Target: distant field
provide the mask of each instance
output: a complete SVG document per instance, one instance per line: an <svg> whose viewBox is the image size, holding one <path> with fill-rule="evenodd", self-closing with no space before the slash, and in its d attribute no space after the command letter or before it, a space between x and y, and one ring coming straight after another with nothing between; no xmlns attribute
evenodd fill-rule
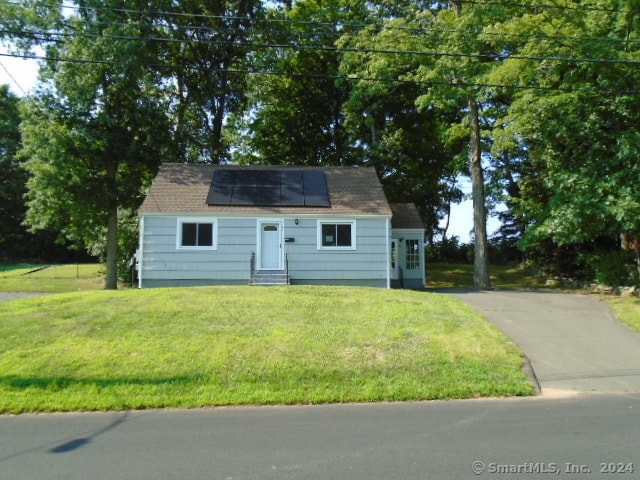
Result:
<svg viewBox="0 0 640 480"><path fill-rule="evenodd" d="M0 291L7 292L28 292L57 293L90 290L96 290L104 288L104 281L105 267L101 264L78 264L56 265L30 264L15 264L13 265L0 266Z"/></svg>
<svg viewBox="0 0 640 480"><path fill-rule="evenodd" d="M461 264L427 264L427 288L473 288L473 275L474 269L473 265ZM517 266L490 266L490 274L493 288L520 289L544 288L544 282L540 279Z"/></svg>

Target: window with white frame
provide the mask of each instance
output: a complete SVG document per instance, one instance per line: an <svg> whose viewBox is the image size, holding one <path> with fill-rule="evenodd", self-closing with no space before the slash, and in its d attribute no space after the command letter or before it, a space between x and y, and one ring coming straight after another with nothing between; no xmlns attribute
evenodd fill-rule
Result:
<svg viewBox="0 0 640 480"><path fill-rule="evenodd" d="M318 221L318 249L356 249L355 221Z"/></svg>
<svg viewBox="0 0 640 480"><path fill-rule="evenodd" d="M177 248L182 249L204 249L213 250L217 248L217 222L212 219L178 219Z"/></svg>
<svg viewBox="0 0 640 480"><path fill-rule="evenodd" d="M406 241L406 270L419 269L420 267L420 261L419 240L411 239Z"/></svg>

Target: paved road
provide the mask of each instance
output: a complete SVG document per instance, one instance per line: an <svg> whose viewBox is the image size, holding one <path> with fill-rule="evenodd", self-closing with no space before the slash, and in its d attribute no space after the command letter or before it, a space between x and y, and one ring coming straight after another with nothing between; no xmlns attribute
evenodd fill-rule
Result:
<svg viewBox="0 0 640 480"><path fill-rule="evenodd" d="M618 320L606 302L595 296L541 291L459 291L449 291L457 298L471 306L506 333L521 349L529 359L544 394L581 393L593 392L608 393L640 393L640 334L631 331Z"/></svg>
<svg viewBox="0 0 640 480"><path fill-rule="evenodd" d="M42 415L0 416L0 477L4 480L103 480L191 479L234 480L338 479L365 480L389 479L396 480L493 478L631 479L640 477L640 395L587 395L561 399L533 398L300 407L237 408ZM603 474L601 464L611 464L634 473ZM497 474L498 469L520 469L521 474ZM473 474L474 461L477 469L485 468L482 477ZM572 474L566 472L580 469L586 473Z"/></svg>

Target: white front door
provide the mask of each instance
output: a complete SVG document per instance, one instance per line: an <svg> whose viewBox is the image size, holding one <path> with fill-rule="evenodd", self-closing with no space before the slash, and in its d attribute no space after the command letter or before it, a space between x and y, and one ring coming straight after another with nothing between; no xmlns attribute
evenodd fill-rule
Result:
<svg viewBox="0 0 640 480"><path fill-rule="evenodd" d="M279 222L259 222L260 236L260 247L259 270L282 270L282 224Z"/></svg>

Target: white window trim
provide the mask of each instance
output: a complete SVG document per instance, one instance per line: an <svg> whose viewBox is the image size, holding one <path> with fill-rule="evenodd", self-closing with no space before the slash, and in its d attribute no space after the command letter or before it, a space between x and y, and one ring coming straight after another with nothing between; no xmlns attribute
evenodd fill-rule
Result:
<svg viewBox="0 0 640 480"><path fill-rule="evenodd" d="M181 217L177 219L176 236L176 250L199 251L208 251L217 250L218 246L218 218L202 217ZM182 246L182 225L185 223L212 224L212 246Z"/></svg>
<svg viewBox="0 0 640 480"><path fill-rule="evenodd" d="M336 251L351 251L356 250L357 243L356 240L356 219L319 219L317 222L317 250ZM322 224L351 224L351 238L352 242L351 246L323 246L322 241Z"/></svg>

